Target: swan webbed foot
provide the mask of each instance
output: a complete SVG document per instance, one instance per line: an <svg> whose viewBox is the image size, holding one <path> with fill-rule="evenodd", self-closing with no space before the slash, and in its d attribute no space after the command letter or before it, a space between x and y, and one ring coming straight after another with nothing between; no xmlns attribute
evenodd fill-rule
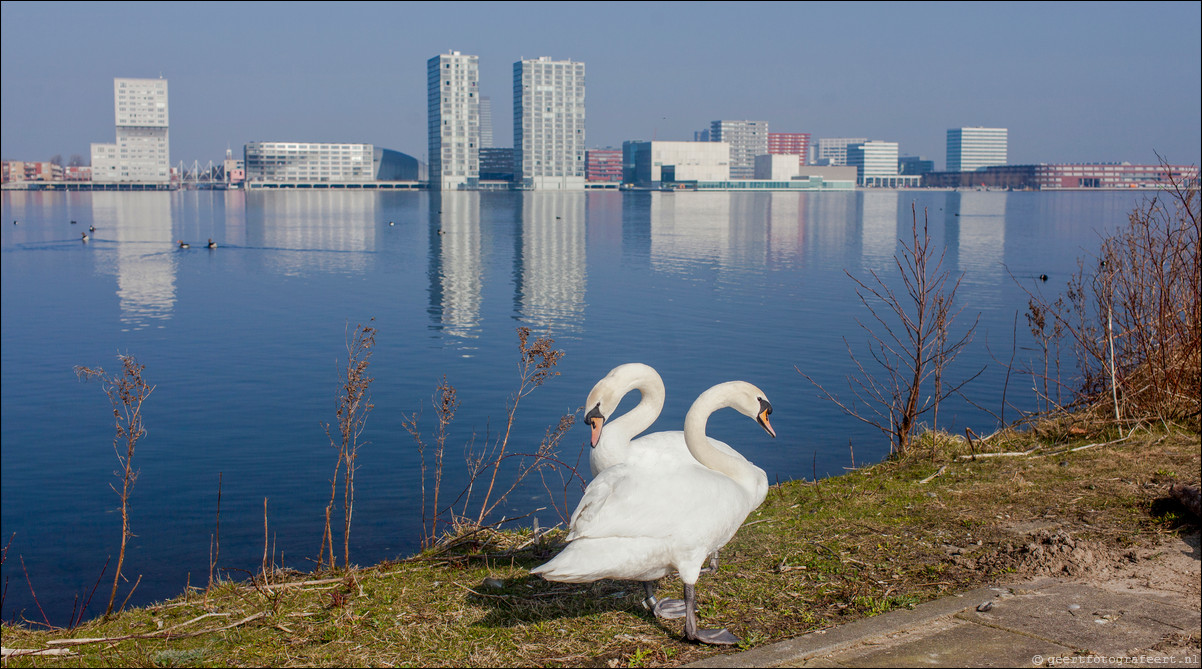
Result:
<svg viewBox="0 0 1202 669"><path fill-rule="evenodd" d="M697 630L692 638L685 637L692 641L712 645L737 645L742 641L737 637L724 628L722 629L707 629Z"/></svg>
<svg viewBox="0 0 1202 669"><path fill-rule="evenodd" d="M677 619L685 617L686 613L684 600L678 599L664 599L655 603L652 610L656 617L663 619Z"/></svg>
<svg viewBox="0 0 1202 669"><path fill-rule="evenodd" d="M717 572L719 568L719 562L718 551L716 551L710 555L708 565L700 570L700 574L712 574Z"/></svg>

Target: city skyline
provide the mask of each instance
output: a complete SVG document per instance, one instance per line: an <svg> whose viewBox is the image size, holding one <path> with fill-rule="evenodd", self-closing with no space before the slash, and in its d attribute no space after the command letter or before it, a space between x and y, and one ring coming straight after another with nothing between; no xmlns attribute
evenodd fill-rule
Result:
<svg viewBox="0 0 1202 669"><path fill-rule="evenodd" d="M686 141L716 118L765 120L772 131L897 142L901 155L924 156L943 169L947 129L976 126L1009 128L1009 163L1156 162L1156 152L1173 164L1198 164L1202 133L1201 5L1197 3L1079 4L856 4L708 3L543 5L455 3L455 21L444 21L448 4L301 4L286 17L266 4L72 3L2 3L2 157L13 161L89 155L89 145L112 136L112 79L162 77L171 81L171 163L214 162L254 141L362 142L426 159L426 61L451 49L480 56L480 93L492 99L494 111L512 109L512 63L542 57L588 63L587 148L618 147L626 140ZM513 146L510 124L505 113L493 117L494 147Z"/></svg>

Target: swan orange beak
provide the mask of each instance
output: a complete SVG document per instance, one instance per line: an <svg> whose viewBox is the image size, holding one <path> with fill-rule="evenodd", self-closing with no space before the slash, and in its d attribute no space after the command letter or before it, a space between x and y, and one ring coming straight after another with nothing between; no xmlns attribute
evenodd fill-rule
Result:
<svg viewBox="0 0 1202 669"><path fill-rule="evenodd" d="M591 429L591 440L590 445L595 448L598 444L602 428L606 418L600 413L600 404L591 409L585 417L586 424L587 422Z"/></svg>
<svg viewBox="0 0 1202 669"><path fill-rule="evenodd" d="M771 436L775 438L776 434L770 423L768 416L772 413L772 406L765 399L761 398L759 399L761 411L757 415L756 420L765 430Z"/></svg>

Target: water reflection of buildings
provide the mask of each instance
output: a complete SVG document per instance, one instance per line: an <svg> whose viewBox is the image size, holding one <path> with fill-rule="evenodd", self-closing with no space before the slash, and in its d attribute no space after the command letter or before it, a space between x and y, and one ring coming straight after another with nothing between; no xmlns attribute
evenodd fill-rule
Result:
<svg viewBox="0 0 1202 669"><path fill-rule="evenodd" d="M461 338L477 338L481 314L483 283L482 236L480 226L480 192L466 192L444 191L431 193L430 206L430 259L429 266L431 318L448 333Z"/></svg>
<svg viewBox="0 0 1202 669"><path fill-rule="evenodd" d="M800 249L802 229L801 222L806 216L800 211L801 203L798 193L779 193L716 192L712 193L665 194L652 200L651 211L652 243L651 247L653 266L670 272L681 262L707 262L719 269L762 267L767 263L770 254L778 258Z"/></svg>
<svg viewBox="0 0 1202 669"><path fill-rule="evenodd" d="M1007 193L982 191L949 192L945 213L948 255L945 265L949 270L966 273L964 282L992 286L997 285L1004 276L1005 270L1003 264L1005 242Z"/></svg>
<svg viewBox="0 0 1202 669"><path fill-rule="evenodd" d="M91 196L93 224L100 230L103 239L111 239L117 243L113 246L97 246L111 266L107 268L115 274L121 314L120 318L126 329L139 330L155 325L159 327L172 316L176 298L175 276L176 270L174 257L168 249L173 248L171 194L166 192L94 192Z"/></svg>
<svg viewBox="0 0 1202 669"><path fill-rule="evenodd" d="M880 272L894 266L894 257L899 237L898 230L898 205L899 195L898 191L882 190L866 190L861 193L859 218L862 227L861 252L862 269Z"/></svg>
<svg viewBox="0 0 1202 669"><path fill-rule="evenodd" d="M515 289L516 310L523 321L537 328L556 332L580 330L585 308L584 298L587 281L587 244L585 218L587 195L583 193L557 192L532 192L523 194L521 201L521 223L519 245L514 259L517 282Z"/></svg>
<svg viewBox="0 0 1202 669"><path fill-rule="evenodd" d="M263 256L268 269L288 276L298 276L311 272L364 273L375 249L375 194L368 192L350 192L324 189L311 191L268 192L258 191L246 194L246 245L277 251Z"/></svg>

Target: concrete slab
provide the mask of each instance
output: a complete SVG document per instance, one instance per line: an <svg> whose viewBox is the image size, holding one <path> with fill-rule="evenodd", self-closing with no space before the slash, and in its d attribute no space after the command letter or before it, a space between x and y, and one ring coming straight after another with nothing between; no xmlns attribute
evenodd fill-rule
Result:
<svg viewBox="0 0 1202 669"><path fill-rule="evenodd" d="M1029 658L1060 656L1073 653L1072 648L1008 631L961 621L941 621L945 624L889 640L880 647L869 645L854 647L829 658L839 666L853 667L1009 667L1015 665L1014 657L1028 657L1027 664L1018 666L1032 666Z"/></svg>
<svg viewBox="0 0 1202 669"><path fill-rule="evenodd" d="M1107 656L1123 656L1134 650L1147 649L1174 633L1198 633L1202 623L1199 612L1135 595L1124 595L1082 584L1052 582L1047 585L1036 585L1017 592L1016 596L996 601L991 610L982 613L970 608L958 615L961 619L1054 642L1081 651Z"/></svg>
<svg viewBox="0 0 1202 669"><path fill-rule="evenodd" d="M807 659L830 655L865 640L918 628L943 617L948 617L969 607L974 607L984 601L1009 595L1005 589L981 588L925 603L911 610L900 610L804 635L800 637L758 647L744 652L715 656L687 665L693 667L753 667L798 666Z"/></svg>
<svg viewBox="0 0 1202 669"><path fill-rule="evenodd" d="M1116 592L1088 585L1046 579L1004 587L982 588L920 605L914 609L896 611L742 652L715 656L690 665L700 667L827 667L960 666L972 667L1098 664L1199 666L1197 638L1202 629L1202 617L1193 603L1184 606L1130 591Z"/></svg>

